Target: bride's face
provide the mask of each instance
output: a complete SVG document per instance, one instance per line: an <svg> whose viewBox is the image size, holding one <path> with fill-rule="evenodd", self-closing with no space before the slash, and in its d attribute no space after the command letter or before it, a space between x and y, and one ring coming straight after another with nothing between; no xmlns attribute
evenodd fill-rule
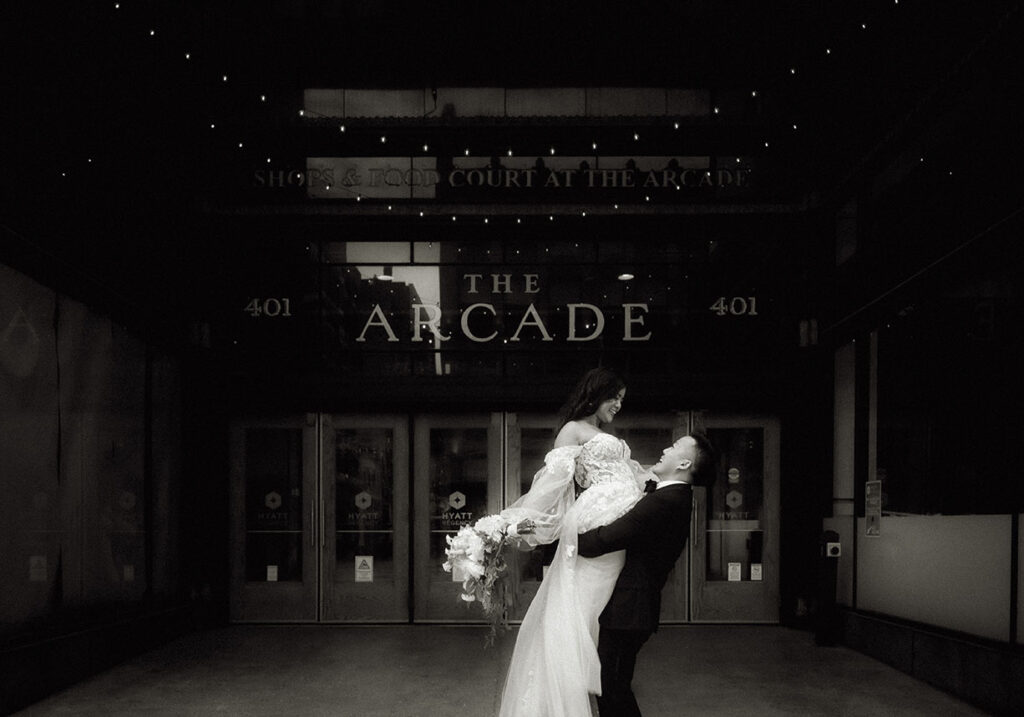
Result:
<svg viewBox="0 0 1024 717"><path fill-rule="evenodd" d="M623 388L615 397L604 401L599 405L595 415L601 423L609 423L613 420L615 415L621 410L623 400L626 392Z"/></svg>

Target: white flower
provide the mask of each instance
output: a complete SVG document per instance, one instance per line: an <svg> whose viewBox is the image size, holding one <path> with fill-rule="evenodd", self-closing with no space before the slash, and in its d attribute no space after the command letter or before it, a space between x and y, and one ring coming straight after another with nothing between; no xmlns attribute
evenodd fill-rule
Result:
<svg viewBox="0 0 1024 717"><path fill-rule="evenodd" d="M478 579L484 576L487 571L481 562L469 561L460 566L466 573L472 577Z"/></svg>
<svg viewBox="0 0 1024 717"><path fill-rule="evenodd" d="M491 540L496 542L500 540L504 533L508 525L507 521L499 515L489 515L478 520L474 526L475 530L485 534Z"/></svg>

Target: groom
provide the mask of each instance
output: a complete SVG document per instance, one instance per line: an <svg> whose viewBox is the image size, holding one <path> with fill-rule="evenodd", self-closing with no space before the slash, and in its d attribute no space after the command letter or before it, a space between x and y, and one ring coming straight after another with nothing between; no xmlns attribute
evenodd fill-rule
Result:
<svg viewBox="0 0 1024 717"><path fill-rule="evenodd" d="M689 536L693 486L711 486L715 479L716 458L714 448L704 434L695 432L679 439L664 451L659 462L649 469L657 481L656 488L640 500L629 512L610 524L579 535L578 550L582 557L593 557L622 549L626 549L626 560L607 605L601 614L598 652L601 664L601 694L598 698L599 717L641 717L631 685L638 650L658 628L662 589Z"/></svg>

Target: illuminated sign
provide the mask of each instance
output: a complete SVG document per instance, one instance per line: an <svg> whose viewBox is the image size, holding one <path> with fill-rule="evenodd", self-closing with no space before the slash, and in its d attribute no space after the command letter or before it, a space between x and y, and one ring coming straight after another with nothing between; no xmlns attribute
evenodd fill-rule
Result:
<svg viewBox="0 0 1024 717"><path fill-rule="evenodd" d="M527 198L541 191L556 193L575 192L626 192L668 190L744 190L751 187L753 170L746 165L713 166L710 157L668 156L610 157L585 156L563 157L510 157L492 158L467 156L441 159L436 157L310 157L304 169L277 170L261 168L253 171L252 186L263 189L304 188L309 198L341 200L378 199L432 199Z"/></svg>

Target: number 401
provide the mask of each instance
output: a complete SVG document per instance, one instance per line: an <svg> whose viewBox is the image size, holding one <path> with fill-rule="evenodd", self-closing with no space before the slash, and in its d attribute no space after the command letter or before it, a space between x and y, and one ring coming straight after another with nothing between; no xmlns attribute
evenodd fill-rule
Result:
<svg viewBox="0 0 1024 717"><path fill-rule="evenodd" d="M724 316L728 314L738 316L758 316L757 312L756 297L734 297L730 298L724 297L720 297L708 308L719 316Z"/></svg>
<svg viewBox="0 0 1024 717"><path fill-rule="evenodd" d="M273 317L290 317L290 298L268 298L264 299L256 298L252 298L242 311L248 312L254 318L262 316Z"/></svg>

